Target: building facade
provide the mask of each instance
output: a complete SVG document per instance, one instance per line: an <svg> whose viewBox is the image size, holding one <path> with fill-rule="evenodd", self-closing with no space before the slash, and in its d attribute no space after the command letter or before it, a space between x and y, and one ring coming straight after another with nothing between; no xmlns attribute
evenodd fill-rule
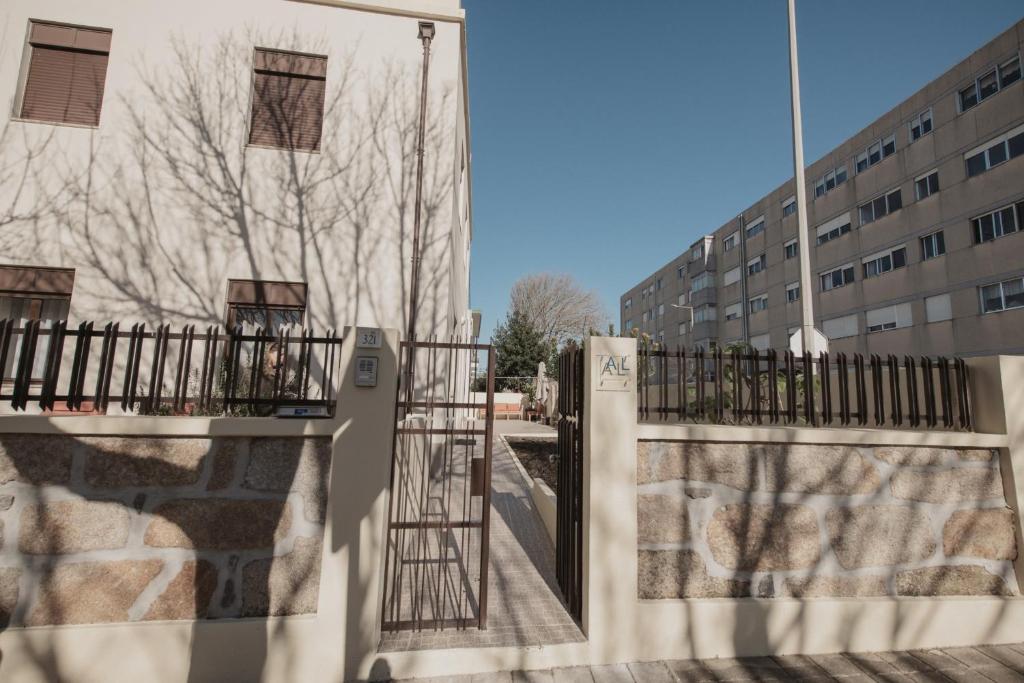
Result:
<svg viewBox="0 0 1024 683"><path fill-rule="evenodd" d="M1003 33L806 169L815 325L829 338L829 350L866 353L961 354L1024 353L1024 85L1020 84L1024 20ZM787 349L789 335L798 330L801 316L797 224L794 182L789 180L627 291L620 299L620 327L627 335L633 328L671 346L705 347L744 341L759 349Z"/></svg>
<svg viewBox="0 0 1024 683"><path fill-rule="evenodd" d="M148 0L10 0L0 11L0 312L1 317L161 323L280 325L287 322L321 330L355 324L406 329L412 252L423 48L419 22L432 26L424 151L422 244L418 327L421 334L470 335L469 258L472 229L465 23L459 0L378 0L310 2L279 0L215 3L187 0L170 4Z"/></svg>

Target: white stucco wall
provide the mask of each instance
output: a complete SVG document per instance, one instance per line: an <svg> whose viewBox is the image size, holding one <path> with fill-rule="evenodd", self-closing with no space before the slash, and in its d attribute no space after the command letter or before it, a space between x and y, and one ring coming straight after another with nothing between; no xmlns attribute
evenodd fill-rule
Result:
<svg viewBox="0 0 1024 683"><path fill-rule="evenodd" d="M223 323L227 278L304 281L309 285L306 323L319 328L360 324L405 329L411 252L415 179L415 144L422 52L416 22L423 17L437 22L431 61L425 165L420 334L462 333L468 326L469 151L464 72L464 26L458 0L409 0L324 4L276 0L225 2L130 0L10 0L0 8L0 210L0 263L76 268L70 318L174 323ZM101 119L98 128L50 125L15 119L29 18L113 29ZM322 150L314 154L247 147L253 49L259 47L328 55L328 74ZM466 155L464 181L460 156Z"/></svg>

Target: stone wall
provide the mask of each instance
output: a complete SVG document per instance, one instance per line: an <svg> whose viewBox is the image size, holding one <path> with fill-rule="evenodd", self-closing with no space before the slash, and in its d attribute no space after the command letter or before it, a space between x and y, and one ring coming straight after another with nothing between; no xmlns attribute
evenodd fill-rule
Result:
<svg viewBox="0 0 1024 683"><path fill-rule="evenodd" d="M1012 565L1018 551L1015 539L1015 514L1006 506L996 454L990 450L876 446L866 447L811 445L641 441L638 445L638 592L641 599L732 597L828 597L832 596L1017 595L1019 589Z"/></svg>
<svg viewBox="0 0 1024 683"><path fill-rule="evenodd" d="M0 626L19 626L265 616L316 613L331 445L330 437L270 438L85 437L0 434Z"/></svg>

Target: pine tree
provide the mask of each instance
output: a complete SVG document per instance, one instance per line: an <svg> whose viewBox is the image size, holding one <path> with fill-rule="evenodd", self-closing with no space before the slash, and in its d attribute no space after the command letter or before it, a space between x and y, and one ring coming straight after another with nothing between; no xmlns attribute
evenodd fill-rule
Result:
<svg viewBox="0 0 1024 683"><path fill-rule="evenodd" d="M496 376L501 378L536 377L539 362L547 360L550 345L545 341L542 332L532 326L524 315L516 310L506 316L506 321L497 327L492 338L496 353ZM495 382L498 391L523 391L528 381L511 379L500 379Z"/></svg>

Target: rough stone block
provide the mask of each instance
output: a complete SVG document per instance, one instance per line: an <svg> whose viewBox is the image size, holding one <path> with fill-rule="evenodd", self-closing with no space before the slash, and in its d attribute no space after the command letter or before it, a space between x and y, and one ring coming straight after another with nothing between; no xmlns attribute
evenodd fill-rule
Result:
<svg viewBox="0 0 1024 683"><path fill-rule="evenodd" d="M820 556L819 529L815 513L811 508L803 505L780 504L776 505L750 504L730 504L717 509L708 525L707 538L714 559L724 567L745 571L768 571L806 568L814 565Z"/></svg>
<svg viewBox="0 0 1024 683"><path fill-rule="evenodd" d="M244 487L253 490L271 492L282 492L295 491L301 494L305 501L305 516L308 520L323 523L325 519L327 491L327 479L329 471L331 451L331 441L329 437L306 438L265 438L253 439L250 444L250 456L244 479Z"/></svg>
<svg viewBox="0 0 1024 683"><path fill-rule="evenodd" d="M143 620L178 620L203 618L207 616L211 598L217 586L218 574L216 567L207 560L185 561L179 572L171 581L163 592L157 597L144 616Z"/></svg>
<svg viewBox="0 0 1024 683"><path fill-rule="evenodd" d="M859 576L855 577L835 576L815 576L799 578L794 577L785 579L784 584L786 593L793 597L861 597L882 596L888 594L885 578L880 576Z"/></svg>
<svg viewBox="0 0 1024 683"><path fill-rule="evenodd" d="M211 440L195 438L159 437L86 437L81 439L86 452L85 479L88 485L100 489L111 489L131 487L173 487L193 485L198 481L201 472L203 459L211 448Z"/></svg>
<svg viewBox="0 0 1024 683"><path fill-rule="evenodd" d="M993 459L994 452L990 449L957 449L957 453L960 459L966 461L973 461L988 462Z"/></svg>
<svg viewBox="0 0 1024 683"><path fill-rule="evenodd" d="M764 445L756 447L765 460L767 491L841 495L866 494L875 492L881 483L877 468L855 448L839 446L817 445Z"/></svg>
<svg viewBox="0 0 1024 683"><path fill-rule="evenodd" d="M689 519L685 498L662 495L639 495L638 500L638 530L640 543L683 543L690 540Z"/></svg>
<svg viewBox="0 0 1024 683"><path fill-rule="evenodd" d="M123 560L122 561L77 563L57 566L51 573L43 575L36 602L30 610L26 622L27 626L114 622L124 622L129 620L128 611L148 584L162 569L162 560Z"/></svg>
<svg viewBox="0 0 1024 683"><path fill-rule="evenodd" d="M967 501L1003 499L1003 491L998 467L986 468L968 468L964 467L945 470L903 469L895 472L890 482L892 495L897 498L932 503L957 503Z"/></svg>
<svg viewBox="0 0 1024 683"><path fill-rule="evenodd" d="M214 443L212 470L206 489L212 491L225 489L233 482L242 439L225 437L216 439Z"/></svg>
<svg viewBox="0 0 1024 683"><path fill-rule="evenodd" d="M692 550L640 550L638 556L638 598L643 599L738 597L750 596L750 581L738 580L709 576L704 560L698 553Z"/></svg>
<svg viewBox="0 0 1024 683"><path fill-rule="evenodd" d="M243 567L242 594L242 616L305 614L316 613L320 579L322 540L314 538L300 537L295 539L295 545L292 552L282 556L251 561Z"/></svg>
<svg viewBox="0 0 1024 683"><path fill-rule="evenodd" d="M929 516L925 511L907 506L889 505L868 505L849 508L834 508L829 510L826 517L832 547L841 566L847 569L898 564L923 560L933 555L937 547Z"/></svg>
<svg viewBox="0 0 1024 683"><path fill-rule="evenodd" d="M127 543L129 529L129 512L121 503L101 501L66 500L56 502L28 505L22 510L18 543L20 552L28 554L65 554L93 550L122 548Z"/></svg>
<svg viewBox="0 0 1024 683"><path fill-rule="evenodd" d="M0 628L4 628L9 625L12 616L17 605L19 594L19 581L21 576L22 570L16 567L8 567L4 568L0 568Z"/></svg>
<svg viewBox="0 0 1024 683"><path fill-rule="evenodd" d="M962 555L997 560L1014 560L1017 556L1017 550L1014 529L1014 514L1008 507L999 509L961 510L954 512L943 526L943 547L946 555Z"/></svg>
<svg viewBox="0 0 1024 683"><path fill-rule="evenodd" d="M696 442L638 442L638 484L644 484L679 479L720 484L741 490L755 490L759 488L756 457L750 447L743 444L735 444Z"/></svg>
<svg viewBox="0 0 1024 683"><path fill-rule="evenodd" d="M879 446L874 449L874 455L881 460L890 464L901 466L940 466L957 457L957 450L950 448L915 447L887 446Z"/></svg>
<svg viewBox="0 0 1024 683"><path fill-rule="evenodd" d="M154 518L145 532L145 545L157 547L177 547L216 550L252 549L269 548L286 535L291 525L291 508L284 500L177 499L161 504L154 511Z"/></svg>
<svg viewBox="0 0 1024 683"><path fill-rule="evenodd" d="M1007 596L1012 594L1002 578L989 572L981 566L963 565L917 568L896 573L896 590L899 595L912 596L938 596L983 595Z"/></svg>
<svg viewBox="0 0 1024 683"><path fill-rule="evenodd" d="M69 482L74 438L63 436L39 435L5 435L0 436L0 485L14 481L39 485L46 484L63 484Z"/></svg>
<svg viewBox="0 0 1024 683"><path fill-rule="evenodd" d="M13 505L15 498L13 495L0 495L0 511L5 511L10 509Z"/></svg>

